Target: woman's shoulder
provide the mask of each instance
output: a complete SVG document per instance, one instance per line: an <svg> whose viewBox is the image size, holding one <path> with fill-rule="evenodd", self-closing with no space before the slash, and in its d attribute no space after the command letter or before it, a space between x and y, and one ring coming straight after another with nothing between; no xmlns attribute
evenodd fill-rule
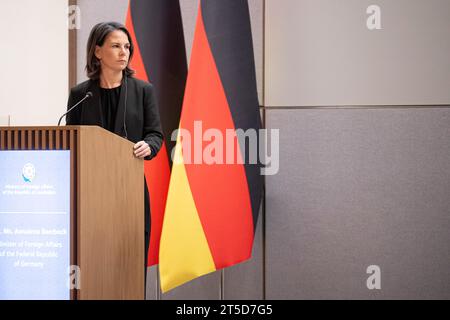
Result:
<svg viewBox="0 0 450 320"><path fill-rule="evenodd" d="M146 81L138 79L133 77L129 77L128 80L128 82L133 84L134 85L138 88L148 89L152 89L153 87L154 86L150 83Z"/></svg>
<svg viewBox="0 0 450 320"><path fill-rule="evenodd" d="M83 82L82 82L71 88L71 93L74 94L84 94L88 91L87 90L91 84L92 80L87 80Z"/></svg>

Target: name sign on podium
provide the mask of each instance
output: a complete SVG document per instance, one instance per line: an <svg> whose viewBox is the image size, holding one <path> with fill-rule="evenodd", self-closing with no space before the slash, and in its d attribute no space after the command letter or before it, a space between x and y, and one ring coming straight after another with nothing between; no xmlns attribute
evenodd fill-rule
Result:
<svg viewBox="0 0 450 320"><path fill-rule="evenodd" d="M70 299L69 271L70 265L70 151L0 151L0 300L17 299Z"/></svg>

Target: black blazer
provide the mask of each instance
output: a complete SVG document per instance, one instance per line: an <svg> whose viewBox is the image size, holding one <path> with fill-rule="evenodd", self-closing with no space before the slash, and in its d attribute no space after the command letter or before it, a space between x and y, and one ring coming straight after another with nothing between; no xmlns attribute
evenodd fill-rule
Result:
<svg viewBox="0 0 450 320"><path fill-rule="evenodd" d="M151 149L151 156L145 158L145 160L151 160L159 151L163 141L163 137L158 107L154 90L151 84L132 77L125 77L122 85L114 130L114 133L127 139L135 143L142 140L148 143ZM72 107L85 96L88 91L92 92L93 96L86 100L67 115L67 125L96 125L104 128L104 117L102 112L99 81L97 80L88 80L72 88L70 94L68 102L68 108Z"/></svg>

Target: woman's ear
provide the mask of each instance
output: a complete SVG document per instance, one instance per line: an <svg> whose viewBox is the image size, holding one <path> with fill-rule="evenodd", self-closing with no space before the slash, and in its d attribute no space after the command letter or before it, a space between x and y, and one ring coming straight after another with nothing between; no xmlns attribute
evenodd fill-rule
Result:
<svg viewBox="0 0 450 320"><path fill-rule="evenodd" d="M101 46L100 48L97 44L95 48L95 53L94 53L97 59L100 60L101 60Z"/></svg>

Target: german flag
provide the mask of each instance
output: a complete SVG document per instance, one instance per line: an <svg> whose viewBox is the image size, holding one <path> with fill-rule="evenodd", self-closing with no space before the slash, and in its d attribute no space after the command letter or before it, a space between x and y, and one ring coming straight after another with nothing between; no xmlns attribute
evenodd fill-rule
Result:
<svg viewBox="0 0 450 320"><path fill-rule="evenodd" d="M187 62L180 7L178 0L130 0L126 20L126 26L130 33L135 47L135 51L131 66L136 72L136 78L150 82L154 85L158 103L165 141L158 155L151 161L146 161L144 165L147 185L151 198L150 204L151 218L151 228L148 261L149 266L157 264L159 255L159 244L170 177L171 158L170 153L175 144L171 139L172 132L178 128L187 74Z"/></svg>
<svg viewBox="0 0 450 320"><path fill-rule="evenodd" d="M174 158L160 246L160 274L162 291L166 292L192 279L251 258L255 227L260 206L263 181L260 172L260 162L252 162L245 158L253 147L238 138L237 131L256 132L261 128L248 4L246 0L201 0L199 8L189 71ZM235 144L230 146L230 139Z"/></svg>

